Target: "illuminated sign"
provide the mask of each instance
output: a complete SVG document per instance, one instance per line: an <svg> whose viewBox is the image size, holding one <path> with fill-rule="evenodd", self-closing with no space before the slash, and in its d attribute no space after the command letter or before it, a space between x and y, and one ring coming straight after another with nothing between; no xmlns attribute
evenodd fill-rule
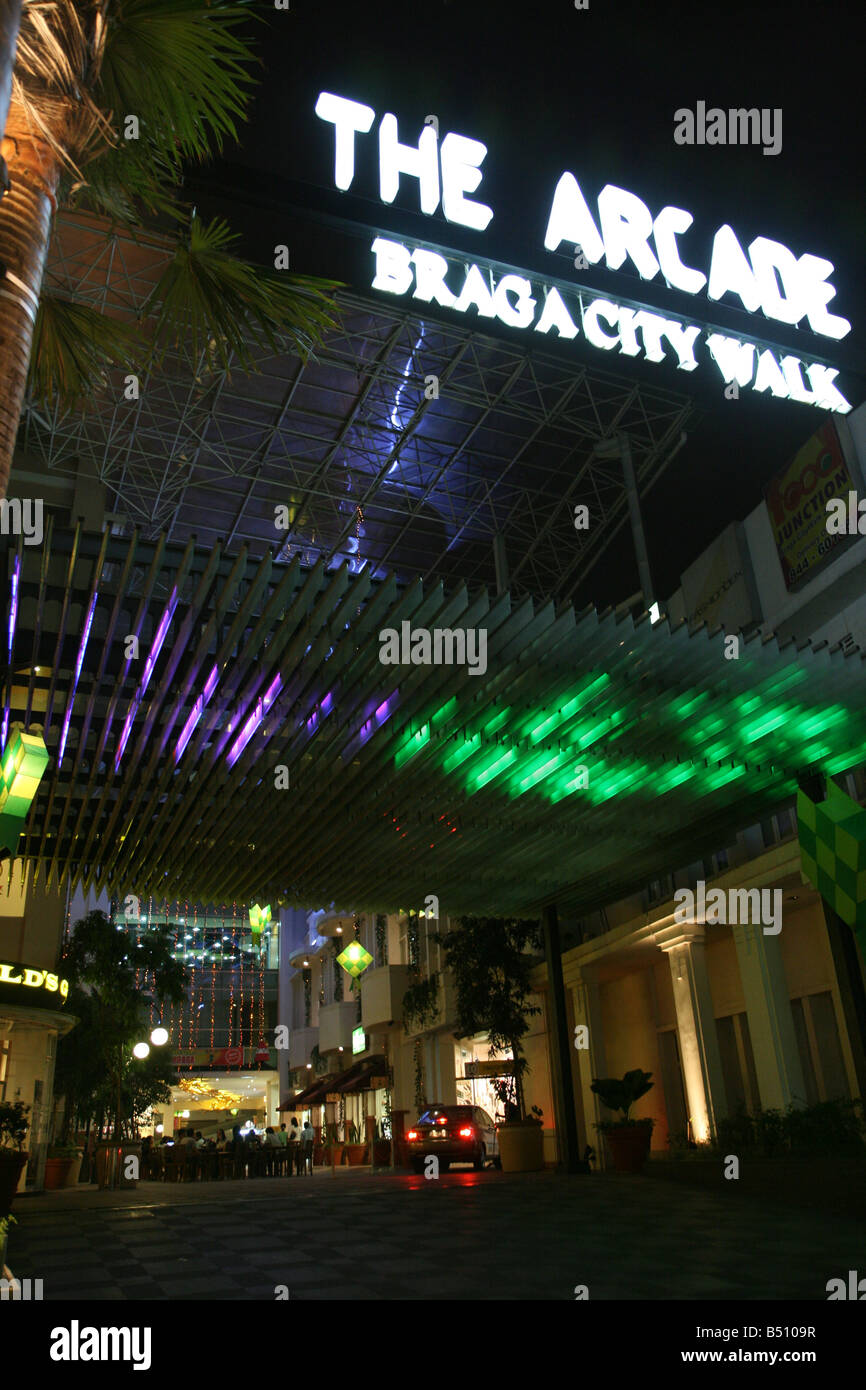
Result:
<svg viewBox="0 0 866 1390"><path fill-rule="evenodd" d="M371 243L376 265L371 287L464 313L472 309L479 318L497 319L507 326L571 340L582 334L594 347L656 362L671 361L687 372L699 366L696 349L717 368L725 383L845 414L852 408L834 384L838 370L756 340L728 335L680 316L602 297L579 286L444 255L429 247L378 237ZM838 341L852 330L849 321L826 310L836 291L829 281L833 263L809 252L798 256L778 241L758 236L744 249L733 228L726 224L715 231L709 265L703 270L688 264L680 241L695 222L690 211L666 205L656 216L637 195L609 183L598 194L594 216L573 173L564 172L554 190L542 245L550 252L566 247L578 270L601 261L616 272L629 260L644 281L661 275L668 287L691 297L704 293L711 302L732 296L745 311L791 326L807 324L812 334ZM432 216L441 207L446 220L483 232L494 218L493 209L466 196L478 189L486 147L480 142L450 132L440 141L435 118L429 118L416 145L400 143L396 116L386 112L378 126L380 200L392 204L404 175L418 180L420 211ZM316 115L334 126L336 188L347 191L355 177L355 137L370 132L376 112L362 104L323 91L316 102Z"/></svg>
<svg viewBox="0 0 866 1390"><path fill-rule="evenodd" d="M38 968L30 967L17 963L0 963L0 1002L13 1004L32 1003L40 1007L55 1007L67 999L70 983L56 974Z"/></svg>
<svg viewBox="0 0 866 1390"><path fill-rule="evenodd" d="M353 1055L364 1052L366 1049L367 1044L365 1031L363 1027L359 1026L354 1029L352 1035L352 1051Z"/></svg>

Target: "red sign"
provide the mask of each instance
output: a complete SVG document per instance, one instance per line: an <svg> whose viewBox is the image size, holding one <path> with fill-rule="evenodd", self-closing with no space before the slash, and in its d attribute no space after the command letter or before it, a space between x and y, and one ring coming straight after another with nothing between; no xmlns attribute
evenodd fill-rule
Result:
<svg viewBox="0 0 866 1390"><path fill-rule="evenodd" d="M214 1058L214 1064L217 1066L224 1066L228 1067L235 1066L241 1067L243 1064L243 1049L240 1047L229 1047L217 1053Z"/></svg>

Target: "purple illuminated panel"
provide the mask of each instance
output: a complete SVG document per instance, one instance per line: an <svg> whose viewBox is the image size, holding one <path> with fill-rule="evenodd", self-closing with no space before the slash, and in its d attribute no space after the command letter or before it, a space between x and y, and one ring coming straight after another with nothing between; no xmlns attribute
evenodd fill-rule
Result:
<svg viewBox="0 0 866 1390"><path fill-rule="evenodd" d="M228 766L233 767L241 753L248 743L275 699L282 685L282 679L278 674L271 685L259 701L234 743L227 757Z"/></svg>
<svg viewBox="0 0 866 1390"><path fill-rule="evenodd" d="M82 668L94 615L97 597L95 592L91 600L82 635L71 689L68 699L59 748L58 757L58 766L62 763L78 682Z"/></svg>
<svg viewBox="0 0 866 1390"><path fill-rule="evenodd" d="M208 678L203 692L196 701L183 729L176 745L174 757L175 763L179 761L200 719L202 714L212 695L218 680L218 669L215 665Z"/></svg>
<svg viewBox="0 0 866 1390"><path fill-rule="evenodd" d="M8 650L9 662L11 666L19 599L20 557L16 554L11 582L11 596L8 633ZM8 702L4 707L2 726L0 733L0 749L5 749L8 731L10 709Z"/></svg>
<svg viewBox="0 0 866 1390"><path fill-rule="evenodd" d="M141 683L134 697L128 713L115 756L114 771L118 771L138 708L145 693L177 605L177 590L175 587L158 626L145 667Z"/></svg>
<svg viewBox="0 0 866 1390"><path fill-rule="evenodd" d="M374 731L380 727L391 715L396 707L397 698L400 690L395 690L374 712L361 728L360 735L360 742L363 746Z"/></svg>

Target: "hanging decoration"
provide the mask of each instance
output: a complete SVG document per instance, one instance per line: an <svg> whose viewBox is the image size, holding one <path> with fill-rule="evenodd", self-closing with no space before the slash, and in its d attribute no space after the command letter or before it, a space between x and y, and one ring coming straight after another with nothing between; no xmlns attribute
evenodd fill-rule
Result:
<svg viewBox="0 0 866 1390"><path fill-rule="evenodd" d="M269 904L263 908L256 904L249 909L249 919L254 938L260 937L264 927L268 926L271 922L272 918L271 908Z"/></svg>
<svg viewBox="0 0 866 1390"><path fill-rule="evenodd" d="M373 958L360 941L356 940L350 943L340 954L336 956L336 960L349 975L356 979L373 963Z"/></svg>

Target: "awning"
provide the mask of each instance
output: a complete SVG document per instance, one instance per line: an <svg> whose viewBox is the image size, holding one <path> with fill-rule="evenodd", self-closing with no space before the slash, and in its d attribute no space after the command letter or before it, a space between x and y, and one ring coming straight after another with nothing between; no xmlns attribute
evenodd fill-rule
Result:
<svg viewBox="0 0 866 1390"><path fill-rule="evenodd" d="M287 1098L277 1107L278 1113L305 1108L324 1099L324 1094L334 1089L333 1083L336 1078L336 1074L331 1074L327 1077L318 1079L294 1097ZM317 1094L321 1092L321 1097Z"/></svg>
<svg viewBox="0 0 866 1390"><path fill-rule="evenodd" d="M375 1075L385 1075L388 1071L385 1055L378 1055L373 1057L366 1058L351 1067L330 1090L345 1094L356 1093L368 1088L369 1078Z"/></svg>

